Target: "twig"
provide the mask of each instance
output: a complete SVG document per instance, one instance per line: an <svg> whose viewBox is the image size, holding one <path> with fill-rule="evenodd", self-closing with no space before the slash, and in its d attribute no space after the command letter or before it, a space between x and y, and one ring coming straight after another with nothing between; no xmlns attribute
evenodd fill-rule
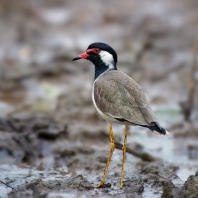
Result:
<svg viewBox="0 0 198 198"><path fill-rule="evenodd" d="M14 188L4 182L0 180L0 184L1 183L10 188L13 190L16 190Z"/></svg>
<svg viewBox="0 0 198 198"><path fill-rule="evenodd" d="M136 151L132 149L127 147L126 150L126 152L131 154L142 159L144 161L153 162L151 161L156 161L157 159L151 155L147 153L143 152L145 153L141 153ZM118 150L122 150L122 147L123 145L117 142L115 144L115 148L120 149Z"/></svg>
<svg viewBox="0 0 198 198"><path fill-rule="evenodd" d="M193 51L192 64L190 77L189 86L189 90L188 97L187 101L182 104L181 104L185 119L185 120L189 122L190 120L191 115L193 110L195 99L194 101L196 88L197 82L195 76L197 63L197 59L198 45L198 32L197 34L194 43L193 47Z"/></svg>

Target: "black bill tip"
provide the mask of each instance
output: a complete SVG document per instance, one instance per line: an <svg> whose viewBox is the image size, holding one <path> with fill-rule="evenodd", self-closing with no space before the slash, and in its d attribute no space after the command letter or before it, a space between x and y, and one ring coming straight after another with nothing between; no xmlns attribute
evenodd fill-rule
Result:
<svg viewBox="0 0 198 198"><path fill-rule="evenodd" d="M73 58L72 61L75 61L81 59L79 56L77 56Z"/></svg>

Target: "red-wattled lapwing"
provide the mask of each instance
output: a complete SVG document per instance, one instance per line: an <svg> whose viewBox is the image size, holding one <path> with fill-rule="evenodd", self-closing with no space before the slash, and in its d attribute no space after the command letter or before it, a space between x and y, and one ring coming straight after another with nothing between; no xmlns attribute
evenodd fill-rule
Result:
<svg viewBox="0 0 198 198"><path fill-rule="evenodd" d="M163 135L168 134L168 131L161 127L157 121L153 112L149 106L148 102L143 92L138 84L131 78L127 75L117 69L116 65L117 61L117 55L114 49L112 49L109 45L100 42L96 42L91 44L86 51L73 59L73 61L81 59L86 59L92 62L95 66L95 79L93 84L92 95L92 99L95 107L100 115L107 121L109 125L110 141L110 151L104 171L104 174L100 183L95 187L100 187L104 185L106 176L112 155L115 147L112 126L113 122L114 123L125 125L123 151L122 165L120 181L120 189L123 185L124 169L124 164L126 153L126 149L128 130L128 126L133 125L140 126L148 128L152 131L158 132L158 133Z"/></svg>

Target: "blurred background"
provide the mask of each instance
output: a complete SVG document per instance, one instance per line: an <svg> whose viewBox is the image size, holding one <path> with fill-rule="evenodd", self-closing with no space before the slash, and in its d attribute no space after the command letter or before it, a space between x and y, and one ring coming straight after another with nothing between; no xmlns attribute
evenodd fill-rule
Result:
<svg viewBox="0 0 198 198"><path fill-rule="evenodd" d="M198 196L198 169L198 92L197 88L198 70L197 66L198 30L198 0L140 1L136 0L126 1L111 0L107 1L47 0L0 0L0 169L0 197L76 197L80 195L87 197L132 197L130 196L149 198L165 197L167 192L175 197L190 197L190 193L194 193ZM122 153L119 149L115 150L107 179L112 187L105 189L92 189L100 180L102 175L109 149L109 141L107 124L98 114L94 108L91 98L91 92L94 75L94 66L86 60L71 62L72 58L85 51L90 43L99 42L106 42L118 52L118 69L126 73L141 85L155 113L158 120L172 135L160 137L143 128L131 127L128 142L128 147L141 154L147 152L152 158L146 159L127 154L125 177L125 188L121 191L117 191L119 183ZM123 126L114 125L115 141L122 144L123 136Z"/></svg>

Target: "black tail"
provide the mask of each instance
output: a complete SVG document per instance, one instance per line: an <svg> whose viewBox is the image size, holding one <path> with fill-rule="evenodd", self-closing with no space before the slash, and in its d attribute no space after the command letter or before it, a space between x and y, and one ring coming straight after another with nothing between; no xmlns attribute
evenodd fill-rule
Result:
<svg viewBox="0 0 198 198"><path fill-rule="evenodd" d="M160 134L161 135L170 134L168 131L161 127L161 125L157 122L152 122L152 125L137 125L139 126L146 127L144 128L149 128L152 132L156 132ZM130 122L127 120L123 118L114 118L120 121L121 122L126 122L133 123L131 122Z"/></svg>
<svg viewBox="0 0 198 198"><path fill-rule="evenodd" d="M148 126L150 125L138 125L140 126L148 128L152 131L158 132L158 133L163 135L168 134L170 133L167 131L163 128L162 128L158 122L154 122L153 125Z"/></svg>

